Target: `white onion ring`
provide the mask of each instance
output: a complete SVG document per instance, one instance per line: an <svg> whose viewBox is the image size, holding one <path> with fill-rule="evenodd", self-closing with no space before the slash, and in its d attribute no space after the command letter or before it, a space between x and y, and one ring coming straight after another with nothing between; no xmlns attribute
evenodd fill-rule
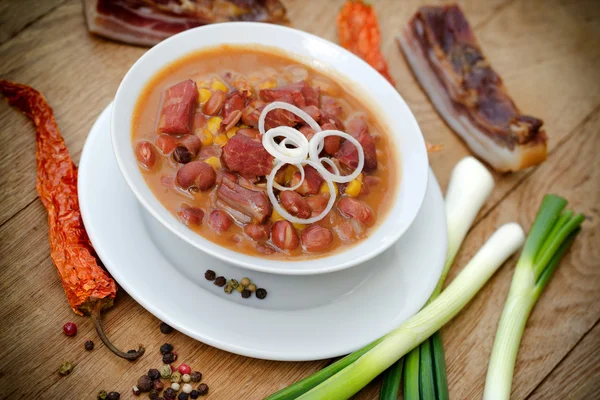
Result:
<svg viewBox="0 0 600 400"><path fill-rule="evenodd" d="M301 164L288 164L294 166L300 170L301 176L299 183L298 182L295 186L287 187L283 186L278 183L273 179L273 186L279 190L281 191L294 190L295 190L301 186L304 181L305 177L305 173L304 169ZM277 169L279 170L281 167L280 165ZM278 163L281 164L286 164L284 163Z"/></svg>
<svg viewBox="0 0 600 400"><path fill-rule="evenodd" d="M316 121L308 114L304 111L297 107L291 104L279 101L275 101L267 105L262 111L259 118L258 125L260 134L263 135L265 134L265 127L264 127L266 115L271 111L275 109L283 109L293 113L299 117L313 129L318 132L322 130Z"/></svg>
<svg viewBox="0 0 600 400"><path fill-rule="evenodd" d="M359 141L347 133L337 130L323 130L311 116L296 106L283 102L272 102L263 109L259 118L259 130L262 136L262 143L267 152L275 158L273 169L267 178L267 194L275 210L284 218L292 223L309 224L319 221L325 217L332 209L336 199L335 186L334 182L345 183L357 178L364 166L364 151ZM328 184L330 197L326 207L318 216L304 219L292 215L280 205L273 191L273 186L281 191L295 190L303 184L305 179L304 165L309 165L316 169ZM330 136L339 136L349 141L356 147L358 155L358 166L351 175L341 175L339 168L331 159L319 156L324 147L324 139ZM286 110L295 114L316 131L310 141L299 131L291 127L285 126L274 127L265 132L265 117L271 111L278 108ZM275 176L280 169L287 164L293 165L300 170L301 176L300 182L291 187L284 187L275 181ZM334 173L329 172L323 163L327 164L333 169ZM283 138L278 144L274 139L279 137ZM293 148L288 148L287 145L293 145Z"/></svg>
<svg viewBox="0 0 600 400"><path fill-rule="evenodd" d="M351 142L356 147L358 154L358 166L352 174L348 175L340 175L339 170L334 174L330 173L319 161L319 168L316 169L325 177L328 177L335 182L344 183L349 182L358 177L364 166L364 152L360 143L352 136L344 132L337 130L327 130L318 132L312 137L309 143L309 156L311 160L319 160L319 152L318 144L324 141L325 138L331 136L339 136Z"/></svg>
<svg viewBox="0 0 600 400"><path fill-rule="evenodd" d="M328 184L330 192L330 197L327 205L321 214L311 218L303 219L292 215L280 205L273 191L274 176L282 166L286 164L282 163L277 163L267 178L267 194L275 210L284 218L290 222L302 224L311 224L324 218L332 209L336 199L334 183L331 179L324 179ZM312 161L306 160L305 163L312 166L316 169L317 164L313 163Z"/></svg>

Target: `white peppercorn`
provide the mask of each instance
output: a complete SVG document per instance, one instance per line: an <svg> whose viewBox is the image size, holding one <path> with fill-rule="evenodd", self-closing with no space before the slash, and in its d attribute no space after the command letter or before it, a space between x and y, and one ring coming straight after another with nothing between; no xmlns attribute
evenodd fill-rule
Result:
<svg viewBox="0 0 600 400"><path fill-rule="evenodd" d="M190 394L193 389L192 385L188 383L187 383L183 385L182 390L185 393Z"/></svg>
<svg viewBox="0 0 600 400"><path fill-rule="evenodd" d="M180 389L180 384L176 382L174 382L171 384L171 388L176 391L179 391Z"/></svg>

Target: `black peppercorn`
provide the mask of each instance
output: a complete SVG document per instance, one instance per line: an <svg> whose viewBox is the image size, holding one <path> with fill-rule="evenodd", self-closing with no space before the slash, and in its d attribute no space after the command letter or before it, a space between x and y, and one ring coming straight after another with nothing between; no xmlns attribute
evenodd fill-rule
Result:
<svg viewBox="0 0 600 400"><path fill-rule="evenodd" d="M200 396L204 396L204 395L208 394L209 388L209 386L203 383L199 385L197 390Z"/></svg>
<svg viewBox="0 0 600 400"><path fill-rule="evenodd" d="M119 400L120 398L120 393L116 392L109 392L107 396L107 400Z"/></svg>
<svg viewBox="0 0 600 400"><path fill-rule="evenodd" d="M173 353L168 353L163 355L162 360L164 364L170 364L176 361L177 359L177 355Z"/></svg>
<svg viewBox="0 0 600 400"><path fill-rule="evenodd" d="M158 370L159 369L150 369L147 374L152 381L153 381L160 378L160 374Z"/></svg>
<svg viewBox="0 0 600 400"><path fill-rule="evenodd" d="M208 385L205 383L201 383L199 387L198 385L198 393L200 396L204 396L208 394Z"/></svg>
<svg viewBox="0 0 600 400"><path fill-rule="evenodd" d="M167 324L163 322L161 322L160 327L160 331L164 334L168 334L172 333L174 329L170 326Z"/></svg>
<svg viewBox="0 0 600 400"><path fill-rule="evenodd" d="M202 373L197 371L195 371L190 374L190 378L191 382L200 382L202 379Z"/></svg>
<svg viewBox="0 0 600 400"><path fill-rule="evenodd" d="M214 284L220 287L223 287L226 283L226 279L222 276L220 276L215 279Z"/></svg>
<svg viewBox="0 0 600 400"><path fill-rule="evenodd" d="M179 394L177 398L179 400L188 400L189 395L187 393L183 392L179 393Z"/></svg>
<svg viewBox="0 0 600 400"><path fill-rule="evenodd" d="M241 292L241 296L244 298L249 298L251 296L251 292L247 289L245 289Z"/></svg>
<svg viewBox="0 0 600 400"><path fill-rule="evenodd" d="M150 391L149 395L149 399L152 400L158 400L159 398L159 391L155 389L154 389Z"/></svg>
<svg viewBox="0 0 600 400"><path fill-rule="evenodd" d="M90 340L89 340L85 342L84 345L85 350L90 351L94 349L94 342Z"/></svg>
<svg viewBox="0 0 600 400"><path fill-rule="evenodd" d="M192 155L189 151L185 146L179 145L174 149L173 153L173 157L175 161L182 164L186 164L189 163L192 159Z"/></svg>
<svg viewBox="0 0 600 400"><path fill-rule="evenodd" d="M258 288L256 291L256 296L258 299L262 299L266 298L267 294L267 291L263 288Z"/></svg>
<svg viewBox="0 0 600 400"><path fill-rule="evenodd" d="M199 392L196 390L192 390L190 393L190 398L194 400L199 398Z"/></svg>
<svg viewBox="0 0 600 400"><path fill-rule="evenodd" d="M210 281L212 281L216 278L216 274L215 272L211 270L207 270L205 273L205 278Z"/></svg>
<svg viewBox="0 0 600 400"><path fill-rule="evenodd" d="M151 378L147 375L143 375L138 379L137 386L141 392L149 392L153 387L153 383Z"/></svg>
<svg viewBox="0 0 600 400"><path fill-rule="evenodd" d="M160 353L164 355L165 354L171 353L173 350L173 346L167 342L160 347Z"/></svg>
<svg viewBox="0 0 600 400"><path fill-rule="evenodd" d="M158 392L162 391L164 387L164 385L160 379L155 379L157 380L153 380L153 389L157 391Z"/></svg>
<svg viewBox="0 0 600 400"><path fill-rule="evenodd" d="M170 387L166 389L165 390L163 393L164 398L167 400L174 400L176 397L177 392L173 389Z"/></svg>

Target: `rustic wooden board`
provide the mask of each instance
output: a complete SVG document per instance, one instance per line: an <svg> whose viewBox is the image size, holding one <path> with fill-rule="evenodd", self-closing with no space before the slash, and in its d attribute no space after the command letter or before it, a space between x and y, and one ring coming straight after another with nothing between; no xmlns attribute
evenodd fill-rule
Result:
<svg viewBox="0 0 600 400"><path fill-rule="evenodd" d="M600 58L600 4L594 1L471 0L460 2L474 27L484 50L522 110L545 119L550 138L550 157L542 167L514 175L496 176L497 186L459 255L450 276L451 280L491 233L503 222L516 221L529 228L542 195L550 191L566 196L574 208L585 213L589 220L532 314L520 349L512 398L597 398L600 391L600 373L598 367L600 304L595 300L600 284L598 237L600 171L600 75L597 68ZM290 363L255 360L223 352L175 333L166 337L158 331L158 321L121 290L115 308L106 315L106 330L119 347L130 348L143 341L149 353L134 364L115 358L97 341L91 322L70 312L48 252L46 215L35 193L35 147L30 122L0 101L0 146L4 151L0 163L0 333L0 398L92 398L101 388L126 393L146 369L160 365L159 346L167 340L175 345L182 359L204 372L213 399L259 399L321 368L330 361ZM68 146L77 162L86 135L98 114L110 102L123 75L145 49L109 42L87 34L79 0L43 2L0 2L0 77L29 84L41 90L51 103ZM487 363L497 323L512 275L515 258L511 259L462 313L443 330L452 399L481 398ZM421 1L373 0L382 25L382 45L399 90L415 114L428 141L444 144L444 151L431 157L431 163L444 189L453 165L469 151L440 119L413 78L393 38ZM343 1L284 0L295 27L336 41L335 16ZM77 367L71 376L61 379L55 371L63 359L73 360ZM70 319L79 324L79 334L74 339L63 336L61 326ZM377 399L379 381L375 381L355 398ZM83 341L94 338L98 348L92 352L83 351Z"/></svg>

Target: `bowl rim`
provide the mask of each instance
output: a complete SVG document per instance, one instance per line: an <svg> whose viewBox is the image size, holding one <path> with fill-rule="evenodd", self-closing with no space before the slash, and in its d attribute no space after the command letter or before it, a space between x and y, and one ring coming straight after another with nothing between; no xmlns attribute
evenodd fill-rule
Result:
<svg viewBox="0 0 600 400"><path fill-rule="evenodd" d="M147 51L130 67L119 86L114 99L110 122L112 147L120 171L130 189L149 214L177 236L191 245L215 257L243 268L268 273L287 275L309 275L330 273L359 265L388 249L405 233L412 224L423 204L428 182L428 156L423 135L414 115L398 91L370 65L360 58L337 44L304 31L285 26L254 22L229 22L193 28L174 35L159 43ZM271 260L261 257L248 255L222 246L190 230L177 221L177 225L164 219L148 198L138 191L137 181L141 181L147 186L136 162L136 171L139 177L134 177L124 160L125 149L120 149L116 136L119 111L119 100L127 89L136 72L146 64L148 59L175 43L198 34L215 34L223 29L237 29L257 29L277 31L284 31L301 36L342 53L349 58L351 63L371 71L374 79L379 81L379 85L387 86L392 89L397 102L408 110L409 123L416 136L420 153L425 156L418 159L416 169L410 172L420 174L419 185L411 196L419 196L414 201L416 205L406 220L403 229L397 231L384 243L368 252L360 252L360 248L367 242L368 238L342 251L321 257L305 260ZM154 68L153 76L170 64L190 53L224 45L240 46L240 43L222 42L209 45L201 45L178 56L166 60ZM287 54L298 61L312 59L321 63L317 58L284 49L279 45L271 43L257 43L250 40L249 43L266 48L274 48ZM347 74L336 71L335 67L326 62L316 70L328 70L339 74L342 79L352 82L361 82ZM313 268L308 267L290 268L289 265L310 264L326 264L322 260L331 260L329 265ZM398 162L400 166L405 155L398 143L396 147L400 153ZM368 104L377 105L378 101L374 97L367 95ZM391 118L389 113L381 112L387 123ZM135 158L133 146L129 145L130 156ZM384 222L380 223L371 234L381 229ZM399 178L400 186L404 180L402 171ZM153 201L164 207L153 194ZM395 201L388 213L396 207ZM175 219L172 215L165 207L165 212ZM286 268L281 268L280 264L287 264ZM401 185L395 193L397 198ZM131 127L127 126L130 137ZM352 257L347 256L354 253Z"/></svg>

